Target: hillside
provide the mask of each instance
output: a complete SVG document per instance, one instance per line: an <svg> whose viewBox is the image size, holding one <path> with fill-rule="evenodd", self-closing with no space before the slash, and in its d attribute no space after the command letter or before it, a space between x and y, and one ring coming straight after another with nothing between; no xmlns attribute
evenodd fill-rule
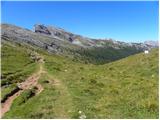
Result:
<svg viewBox="0 0 160 120"><path fill-rule="evenodd" d="M7 24L1 24L2 29L1 33L2 39L2 41L8 41L16 43L20 45L26 45L28 46L40 48L51 53L66 56L70 58L74 59L80 62L98 64L103 64L123 58L127 57L127 56L135 54L143 51L146 50L157 47L157 46L151 44L137 43L128 43L117 41L111 39L107 40L94 39L88 38L68 32L60 28L58 28L50 26L39 25L35 25L34 31L33 31L13 25Z"/></svg>
<svg viewBox="0 0 160 120"><path fill-rule="evenodd" d="M86 64L78 60L58 54L49 53L44 49L38 49L41 47L28 44L18 44L12 41L8 36L4 40L4 35L3 33L2 42L2 95L1 99L2 103L2 108L5 103L5 99L10 98L10 102L14 102L10 105L10 110L3 115L3 118L158 118L158 110L159 106L158 101L158 49L152 49L149 54L141 53L124 58L117 61L99 65L93 64L89 62ZM31 85L29 88L21 88L22 90L17 89L18 85L17 83L21 83L25 85L29 85L24 81L28 80L32 82L36 81L36 83ZM13 95L17 93L18 90L22 94L18 94L13 100ZM38 91L38 85L42 85L42 90ZM44 38L48 40L52 40L45 36ZM67 42L65 47L68 45L73 46ZM34 38L36 34L32 32ZM44 62L39 62L42 58ZM41 40L44 37L40 37ZM77 48L74 45L73 48ZM40 70L42 74L39 74Z"/></svg>

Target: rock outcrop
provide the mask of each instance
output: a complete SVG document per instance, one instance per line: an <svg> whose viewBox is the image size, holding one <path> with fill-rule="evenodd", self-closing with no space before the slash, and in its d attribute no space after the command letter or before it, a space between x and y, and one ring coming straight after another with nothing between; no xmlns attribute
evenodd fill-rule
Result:
<svg viewBox="0 0 160 120"><path fill-rule="evenodd" d="M38 33L42 33L47 35L51 35L51 34L47 27L43 25L37 25L33 26L35 27L35 32Z"/></svg>

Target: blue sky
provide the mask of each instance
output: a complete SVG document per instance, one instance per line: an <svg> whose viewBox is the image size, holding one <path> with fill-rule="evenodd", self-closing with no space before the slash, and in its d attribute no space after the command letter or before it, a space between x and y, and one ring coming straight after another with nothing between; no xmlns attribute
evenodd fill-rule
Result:
<svg viewBox="0 0 160 120"><path fill-rule="evenodd" d="M114 38L112 39L128 42L142 42L148 40L158 40L158 1L124 1L126 2L118 1L109 1L97 2L99 1L91 2L82 1L78 2L74 1L67 2L63 1L59 2L45 2L43 1L39 2L27 1L29 2L11 1L3 1L1 5L2 7L2 23L8 23L13 24L30 29L33 29L33 25L37 23L42 24L57 26L67 30L74 33L93 38Z"/></svg>

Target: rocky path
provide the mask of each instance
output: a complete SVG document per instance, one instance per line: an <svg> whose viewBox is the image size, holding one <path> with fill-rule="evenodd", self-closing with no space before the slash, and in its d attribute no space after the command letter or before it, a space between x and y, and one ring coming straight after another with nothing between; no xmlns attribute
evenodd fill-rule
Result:
<svg viewBox="0 0 160 120"><path fill-rule="evenodd" d="M14 99L20 95L23 91L31 88L35 86L36 88L37 86L37 93L35 94L38 94L43 91L43 86L42 88L41 84L38 83L38 80L43 72L44 74L45 72L43 69L43 63L44 63L43 59L41 59L37 62L39 62L39 67L40 65L39 71L35 73L28 78L23 82L19 84L18 83L18 88L19 86L20 90L11 96L9 97L8 98L5 102L0 105L2 105L1 108L1 116L2 118L4 114L8 111L9 111L10 108Z"/></svg>

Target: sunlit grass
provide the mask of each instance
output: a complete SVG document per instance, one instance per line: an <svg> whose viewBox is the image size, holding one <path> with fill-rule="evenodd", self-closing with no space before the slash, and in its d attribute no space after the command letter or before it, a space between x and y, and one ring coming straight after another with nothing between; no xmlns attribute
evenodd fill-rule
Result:
<svg viewBox="0 0 160 120"><path fill-rule="evenodd" d="M31 98L27 100L22 104L16 106L16 99L14 102L12 108L9 112L5 114L4 118L80 118L79 111L82 111L86 118L148 118L158 118L159 113L158 112L159 105L158 102L158 50L154 48L150 53L146 55L142 53L125 58L118 61L113 62L106 64L101 65L85 64L77 62L65 57L56 55L50 55L46 53L38 52L45 57L45 62L44 67L47 72L40 77L39 82L45 89L38 95ZM18 97L22 97L22 95Z"/></svg>

